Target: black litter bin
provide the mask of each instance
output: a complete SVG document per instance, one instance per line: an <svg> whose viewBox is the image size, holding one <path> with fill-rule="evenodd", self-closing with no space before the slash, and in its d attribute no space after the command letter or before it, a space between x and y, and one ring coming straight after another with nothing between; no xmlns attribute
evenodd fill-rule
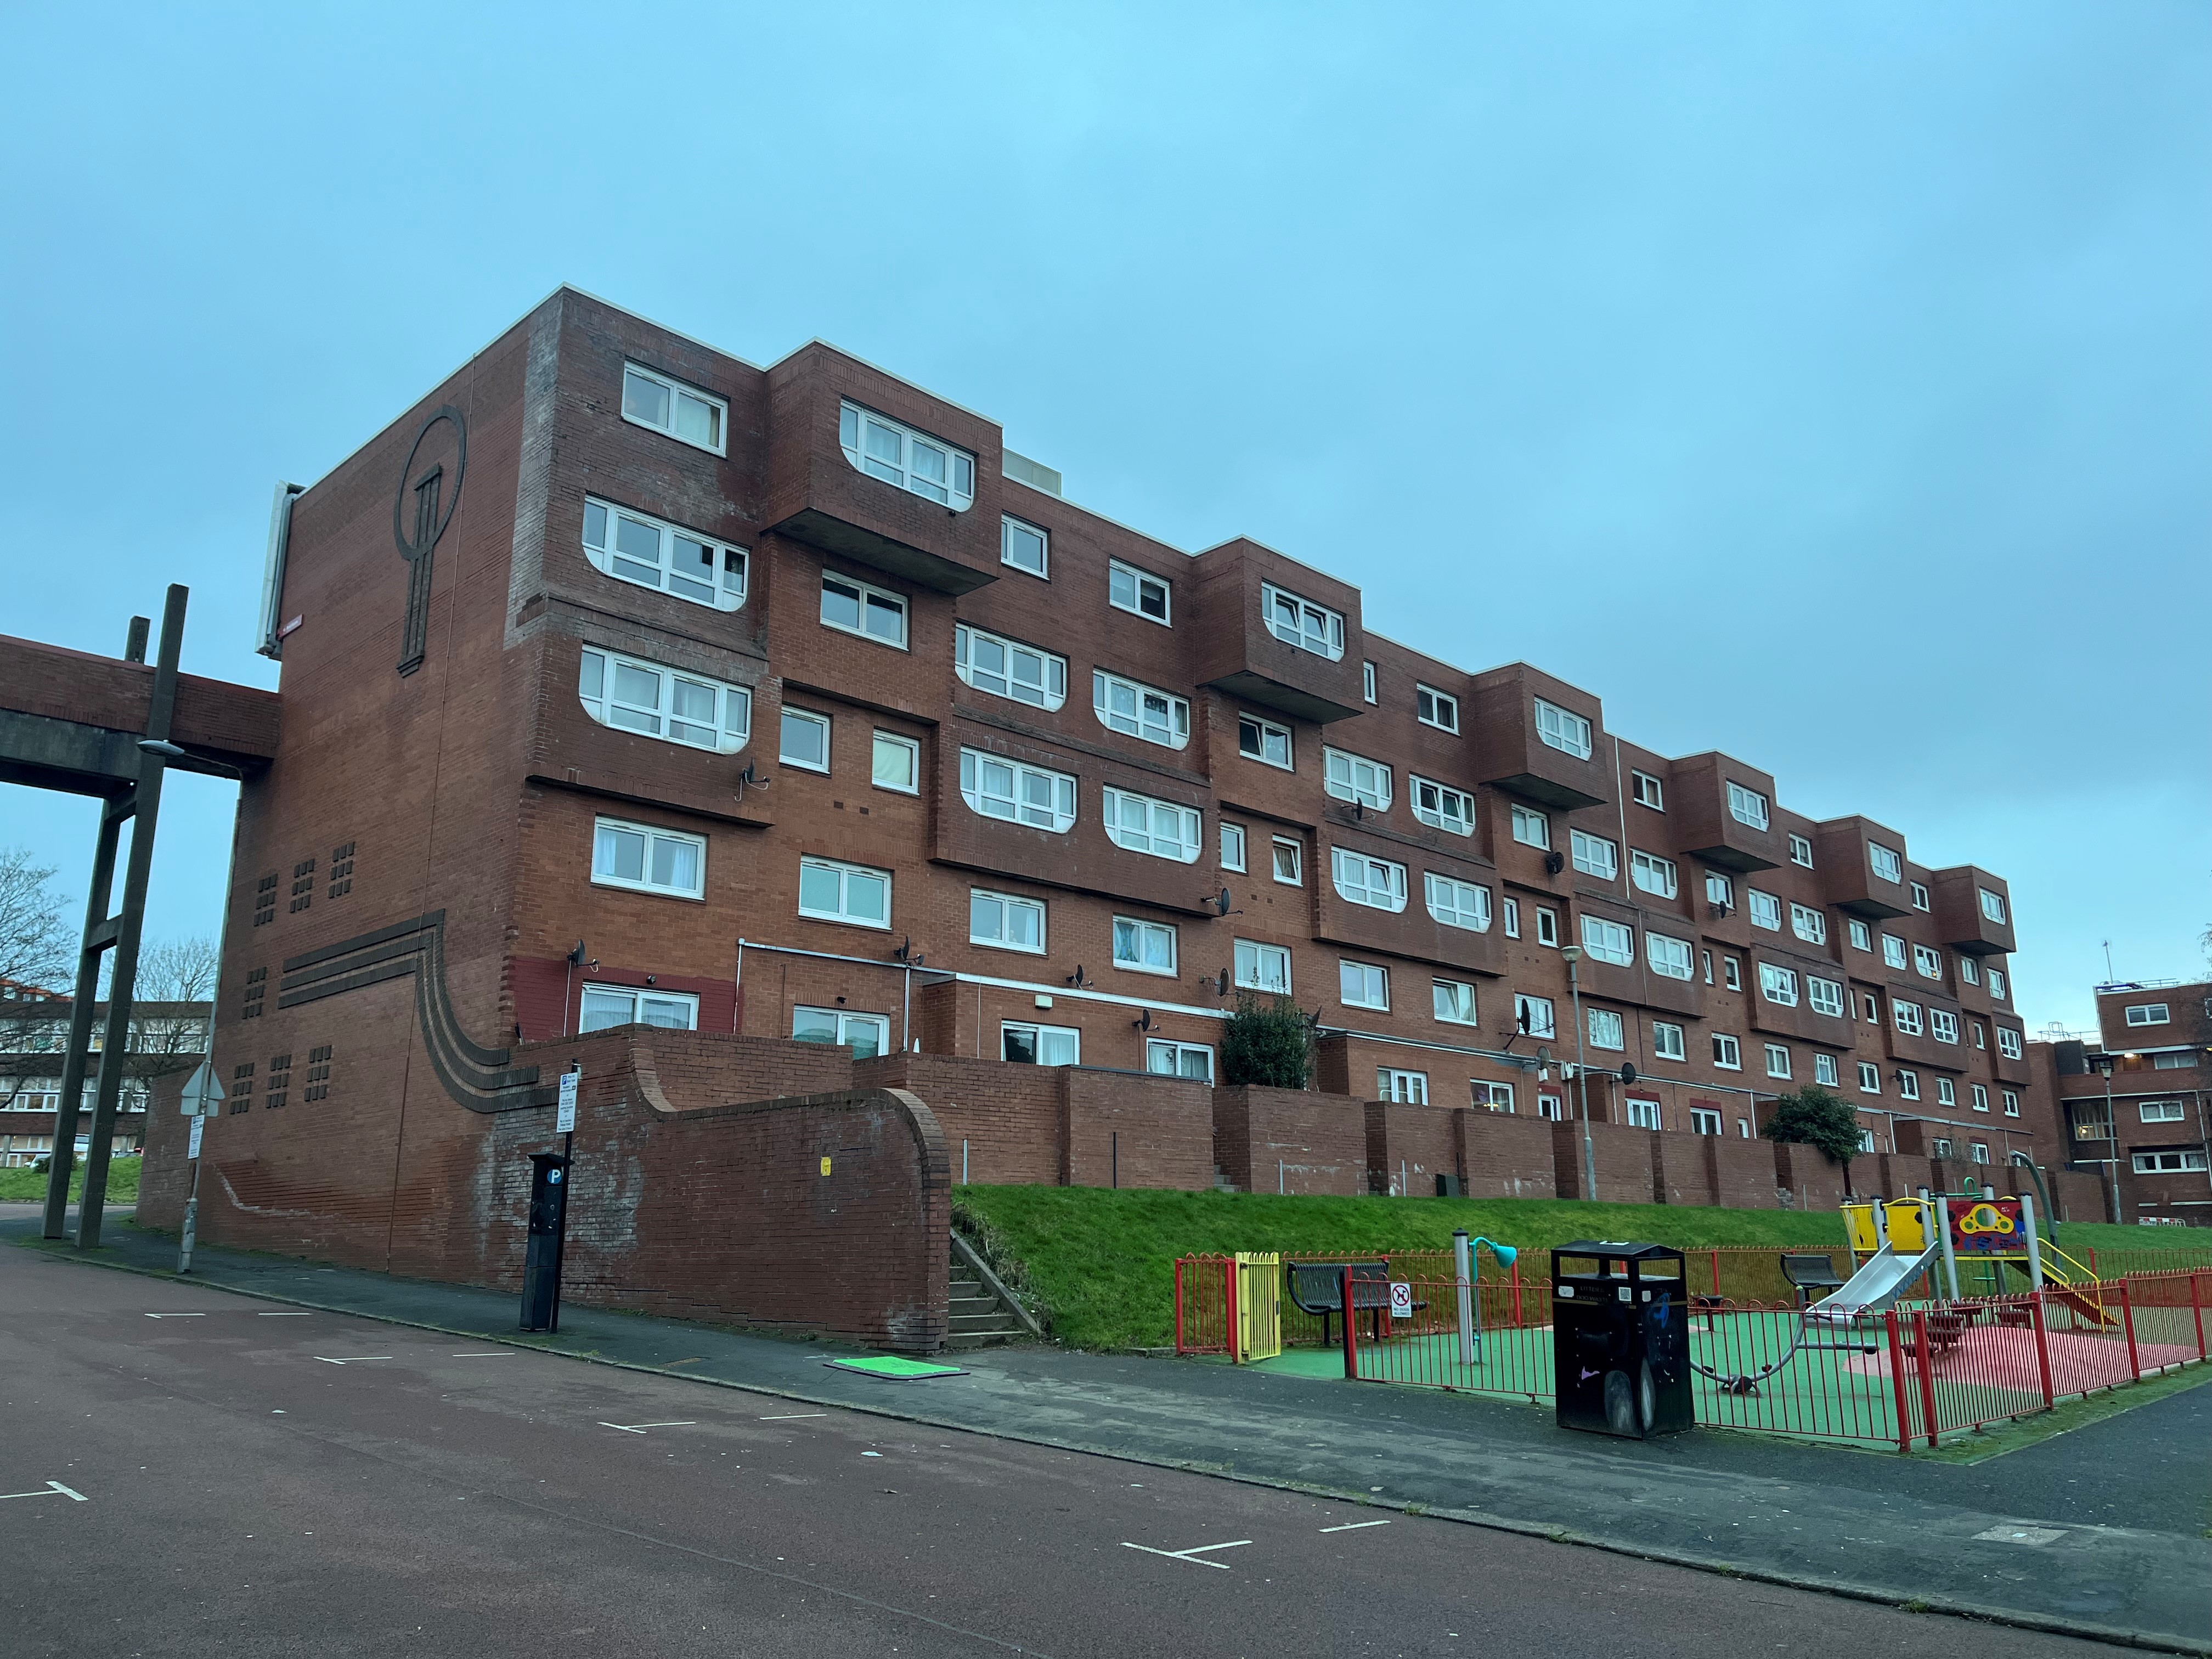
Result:
<svg viewBox="0 0 2212 1659"><path fill-rule="evenodd" d="M1636 1438L1688 1430L1694 1421L1686 1325L1687 1305L1682 1252L1656 1244L1580 1240L1553 1250L1556 1421L1563 1427Z"/></svg>

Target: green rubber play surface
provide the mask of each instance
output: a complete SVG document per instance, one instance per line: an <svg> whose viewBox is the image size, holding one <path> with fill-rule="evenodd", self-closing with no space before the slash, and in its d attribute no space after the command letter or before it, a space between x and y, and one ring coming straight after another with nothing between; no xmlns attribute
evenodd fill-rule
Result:
<svg viewBox="0 0 2212 1659"><path fill-rule="evenodd" d="M888 1380L912 1380L965 1374L962 1368L889 1355L878 1355L835 1359L823 1362L829 1366Z"/></svg>

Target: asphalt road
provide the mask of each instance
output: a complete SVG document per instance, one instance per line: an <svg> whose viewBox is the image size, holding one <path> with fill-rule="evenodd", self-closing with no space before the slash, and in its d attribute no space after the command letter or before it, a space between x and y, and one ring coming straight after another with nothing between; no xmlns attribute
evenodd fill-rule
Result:
<svg viewBox="0 0 2212 1659"><path fill-rule="evenodd" d="M12 1248L0 1250L0 1624L10 1656L629 1653L655 1655L1693 1655L1701 1659L1895 1650L1993 1639L1965 1625L1435 1520L812 1406L76 1266ZM2005 1631L2007 1659L2112 1650L2060 1637Z"/></svg>

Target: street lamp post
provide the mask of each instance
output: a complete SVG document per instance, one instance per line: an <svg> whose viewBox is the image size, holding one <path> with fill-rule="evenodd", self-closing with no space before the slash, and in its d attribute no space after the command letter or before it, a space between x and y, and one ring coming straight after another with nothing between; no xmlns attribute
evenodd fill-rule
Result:
<svg viewBox="0 0 2212 1659"><path fill-rule="evenodd" d="M1576 1072L1582 1131L1583 1173L1585 1198L1594 1202L1597 1197L1593 1145L1588 1105L1586 1065L1584 1051L1585 1030L1579 1002L1578 963L1583 953L1580 946L1571 945L1562 947L1561 954L1568 968L1577 1038L1577 1060Z"/></svg>
<svg viewBox="0 0 2212 1659"><path fill-rule="evenodd" d="M2105 1086L2106 1114L2105 1124L2108 1146L2107 1173L2111 1219L2115 1225L2122 1223L2118 1178L2119 1152L2116 1111L2112 1091L2113 1057L2108 1054L2097 1055L2092 1061L2102 1076Z"/></svg>

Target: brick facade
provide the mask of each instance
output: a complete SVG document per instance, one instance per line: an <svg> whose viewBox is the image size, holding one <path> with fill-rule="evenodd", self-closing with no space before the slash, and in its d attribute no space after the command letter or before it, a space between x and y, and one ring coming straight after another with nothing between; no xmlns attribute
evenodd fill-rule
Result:
<svg viewBox="0 0 2212 1659"><path fill-rule="evenodd" d="M1367 1191L1367 1132L1364 1103L1340 1095L1256 1087L1225 1087L1214 1091L1214 1158L1231 1188L1250 1192L1352 1195Z"/></svg>
<svg viewBox="0 0 2212 1659"><path fill-rule="evenodd" d="M2094 1037L2027 1044L2026 1067L2033 1082L2024 1092L2047 1143L2066 1158L2064 1187L2075 1213L2108 1216L2130 1225L2142 1221L2212 1226L2212 981L2106 984L2095 989L2100 1028Z"/></svg>

